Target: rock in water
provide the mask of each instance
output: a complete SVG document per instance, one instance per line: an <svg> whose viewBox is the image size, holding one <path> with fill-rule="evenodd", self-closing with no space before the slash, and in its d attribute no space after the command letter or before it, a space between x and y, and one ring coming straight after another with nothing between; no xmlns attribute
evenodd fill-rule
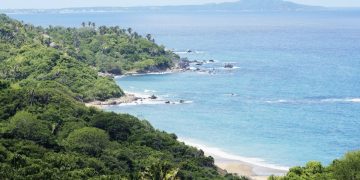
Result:
<svg viewBox="0 0 360 180"><path fill-rule="evenodd" d="M152 99L156 99L158 98L154 95L153 95L149 98Z"/></svg>
<svg viewBox="0 0 360 180"><path fill-rule="evenodd" d="M230 68L230 69L234 67L234 65L230 64L225 64L224 68Z"/></svg>

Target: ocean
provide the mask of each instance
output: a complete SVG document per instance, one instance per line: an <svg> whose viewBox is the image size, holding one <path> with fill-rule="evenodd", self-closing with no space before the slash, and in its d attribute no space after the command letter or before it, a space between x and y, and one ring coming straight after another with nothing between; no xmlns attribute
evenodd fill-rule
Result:
<svg viewBox="0 0 360 180"><path fill-rule="evenodd" d="M157 42L191 60L216 60L198 67L206 72L191 72L164 74L141 75L116 78L116 82L126 91L158 96L163 99L174 101L186 100L184 104L164 104L109 107L105 110L131 114L149 121L155 128L176 134L183 140L216 148L222 152L237 157L245 157L269 165L285 167L301 165L311 160L317 160L326 165L350 150L360 150L360 12L352 11L330 11L328 12L310 12L260 13L251 12L233 13L87 13L47 14L10 14L14 18L38 25L80 26L82 21L92 21L99 25L118 25L122 27L131 27L142 34L151 33ZM235 65L231 70L223 67L228 63ZM186 53L187 49L193 52Z"/></svg>

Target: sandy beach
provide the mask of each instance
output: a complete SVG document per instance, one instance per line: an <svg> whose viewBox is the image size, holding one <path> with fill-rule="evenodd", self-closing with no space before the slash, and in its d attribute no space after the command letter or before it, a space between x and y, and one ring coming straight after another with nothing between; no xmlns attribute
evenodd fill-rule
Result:
<svg viewBox="0 0 360 180"><path fill-rule="evenodd" d="M229 173L235 173L239 175L246 176L252 179L257 180L266 180L271 174L278 175L282 175L286 173L288 169L287 167L283 167L267 164L263 160L255 158L251 158L243 157L238 156L227 153L218 148L210 147L190 141L186 139L179 139L179 141L183 142L188 145L195 147L204 151L205 155L213 157L215 161L215 165L221 169L225 170Z"/></svg>

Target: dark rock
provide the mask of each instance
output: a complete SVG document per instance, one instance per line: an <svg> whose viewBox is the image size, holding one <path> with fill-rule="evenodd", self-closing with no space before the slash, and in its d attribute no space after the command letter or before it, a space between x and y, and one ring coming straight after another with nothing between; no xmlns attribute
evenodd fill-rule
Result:
<svg viewBox="0 0 360 180"><path fill-rule="evenodd" d="M178 101L181 103L185 103L185 101L183 100Z"/></svg>
<svg viewBox="0 0 360 180"><path fill-rule="evenodd" d="M170 101L167 101L164 103L169 104L170 104Z"/></svg>
<svg viewBox="0 0 360 180"><path fill-rule="evenodd" d="M183 69L187 69L190 65L190 61L187 59L180 59L179 63L178 64L179 68Z"/></svg>
<svg viewBox="0 0 360 180"><path fill-rule="evenodd" d="M214 63L216 61L212 60L209 60L209 62Z"/></svg>
<svg viewBox="0 0 360 180"><path fill-rule="evenodd" d="M156 99L158 98L154 95L153 95L149 98L152 99Z"/></svg>
<svg viewBox="0 0 360 180"><path fill-rule="evenodd" d="M233 68L234 66L235 65L229 64L225 64L224 68Z"/></svg>

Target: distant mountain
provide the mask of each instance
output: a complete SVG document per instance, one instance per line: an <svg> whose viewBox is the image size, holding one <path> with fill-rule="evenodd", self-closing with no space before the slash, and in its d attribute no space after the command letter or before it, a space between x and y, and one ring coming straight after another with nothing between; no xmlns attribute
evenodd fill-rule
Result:
<svg viewBox="0 0 360 180"><path fill-rule="evenodd" d="M322 7L304 5L291 2L282 0L239 0L241 1L224 3L212 5L207 5L217 10L239 11L290 11L309 10L313 10L322 9Z"/></svg>
<svg viewBox="0 0 360 180"><path fill-rule="evenodd" d="M171 6L151 6L129 7L98 7L76 8L56 9L38 10L34 9L22 10L0 10L0 12L7 13L69 13L102 12L159 12L157 11L164 12L217 12L215 11L226 12L259 11L263 12L270 11L268 12L276 11L306 11L323 10L327 8L316 6L311 6L294 3L289 1L279 0L240 0L235 2L218 3L199 5L193 5Z"/></svg>
<svg viewBox="0 0 360 180"><path fill-rule="evenodd" d="M298 11L317 10L326 9L318 6L311 6L299 4L287 1L281 0L240 0L235 2L218 3L199 5L174 6L152 7L143 7L140 9L144 10L146 9L166 11L220 11L225 12L229 11L233 12L240 11Z"/></svg>

